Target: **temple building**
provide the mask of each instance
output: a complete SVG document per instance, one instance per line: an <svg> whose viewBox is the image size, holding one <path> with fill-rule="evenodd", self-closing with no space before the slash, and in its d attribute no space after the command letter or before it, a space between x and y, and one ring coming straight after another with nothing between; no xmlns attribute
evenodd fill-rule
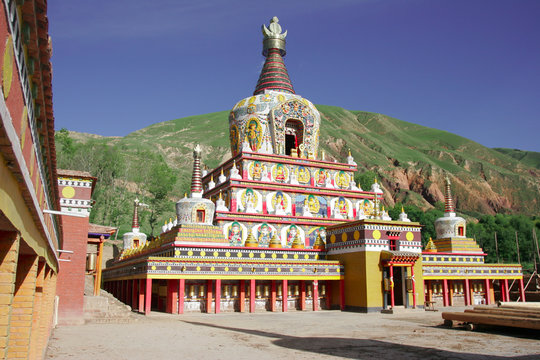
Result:
<svg viewBox="0 0 540 360"><path fill-rule="evenodd" d="M135 230L125 240L125 248L113 265L103 271L104 287L126 303L146 314L153 309L174 313L193 311L217 312L224 311L272 311L336 309L364 312L422 307L438 295L439 281L443 281L445 288L459 285L452 272L440 272L439 268L453 269L450 261L466 261L484 256L472 239L465 238L465 221L454 214L451 195L447 196L448 215L437 221L438 237L427 251L440 247L441 253L422 252L420 223L410 221L404 210L394 222L381 205L383 191L376 180L368 191L359 188L353 179L357 166L350 153L344 162L328 161L319 147L320 114L312 103L295 93L284 64L286 32L273 17L268 27L263 25L263 55L266 59L253 95L238 102L230 112L229 123L232 158L212 170L201 170L201 150L198 144L194 149L191 193L176 203L176 219L165 224L157 241L145 242L131 240ZM502 267L485 267L485 271L497 268L500 280L522 278L520 265ZM479 289L476 279L470 280L468 289ZM134 223L138 228L136 203L134 210Z"/></svg>

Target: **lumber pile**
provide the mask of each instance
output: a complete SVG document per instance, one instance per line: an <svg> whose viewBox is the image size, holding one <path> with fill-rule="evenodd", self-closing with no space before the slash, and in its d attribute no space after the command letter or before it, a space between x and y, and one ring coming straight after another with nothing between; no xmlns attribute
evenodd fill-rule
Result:
<svg viewBox="0 0 540 360"><path fill-rule="evenodd" d="M477 306L472 309L468 309L463 312L443 312L442 317L446 326L453 326L454 321L464 323L467 328L472 330L478 325L489 325L502 326L540 330L540 303L516 303L505 302L497 304L499 306Z"/></svg>

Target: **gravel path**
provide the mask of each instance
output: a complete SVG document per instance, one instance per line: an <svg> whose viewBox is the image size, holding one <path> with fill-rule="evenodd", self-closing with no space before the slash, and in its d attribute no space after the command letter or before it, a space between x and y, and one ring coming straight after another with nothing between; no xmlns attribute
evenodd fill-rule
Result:
<svg viewBox="0 0 540 360"><path fill-rule="evenodd" d="M90 324L79 326L64 326L54 329L45 359L79 359L106 360L125 359L236 359L333 359L337 358L368 359L540 359L540 332L512 329L493 329L471 332L459 329L443 328L440 312L428 312L417 310L390 315L377 313L363 314L336 311L240 314L235 313L174 315L155 313L128 324Z"/></svg>

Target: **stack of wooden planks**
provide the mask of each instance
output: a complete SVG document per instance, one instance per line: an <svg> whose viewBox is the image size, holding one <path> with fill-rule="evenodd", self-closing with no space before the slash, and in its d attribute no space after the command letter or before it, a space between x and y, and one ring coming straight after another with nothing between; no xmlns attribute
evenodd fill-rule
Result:
<svg viewBox="0 0 540 360"><path fill-rule="evenodd" d="M473 330L478 325L489 325L502 326L540 330L540 303L525 303L503 302L497 305L491 306L481 305L483 306L476 306L472 309L468 309L463 312L443 312L442 317L446 326L453 326L454 321L464 323L467 329Z"/></svg>

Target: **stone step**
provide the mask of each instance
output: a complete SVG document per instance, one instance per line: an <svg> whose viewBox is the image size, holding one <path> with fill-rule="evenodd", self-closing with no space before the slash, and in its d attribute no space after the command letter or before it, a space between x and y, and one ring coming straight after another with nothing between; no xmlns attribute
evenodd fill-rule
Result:
<svg viewBox="0 0 540 360"><path fill-rule="evenodd" d="M102 289L99 296L85 296L84 305L84 318L87 323L97 323L101 324L114 323L128 323L139 320L138 319L137 315L133 313L131 307L124 304L107 292Z"/></svg>

